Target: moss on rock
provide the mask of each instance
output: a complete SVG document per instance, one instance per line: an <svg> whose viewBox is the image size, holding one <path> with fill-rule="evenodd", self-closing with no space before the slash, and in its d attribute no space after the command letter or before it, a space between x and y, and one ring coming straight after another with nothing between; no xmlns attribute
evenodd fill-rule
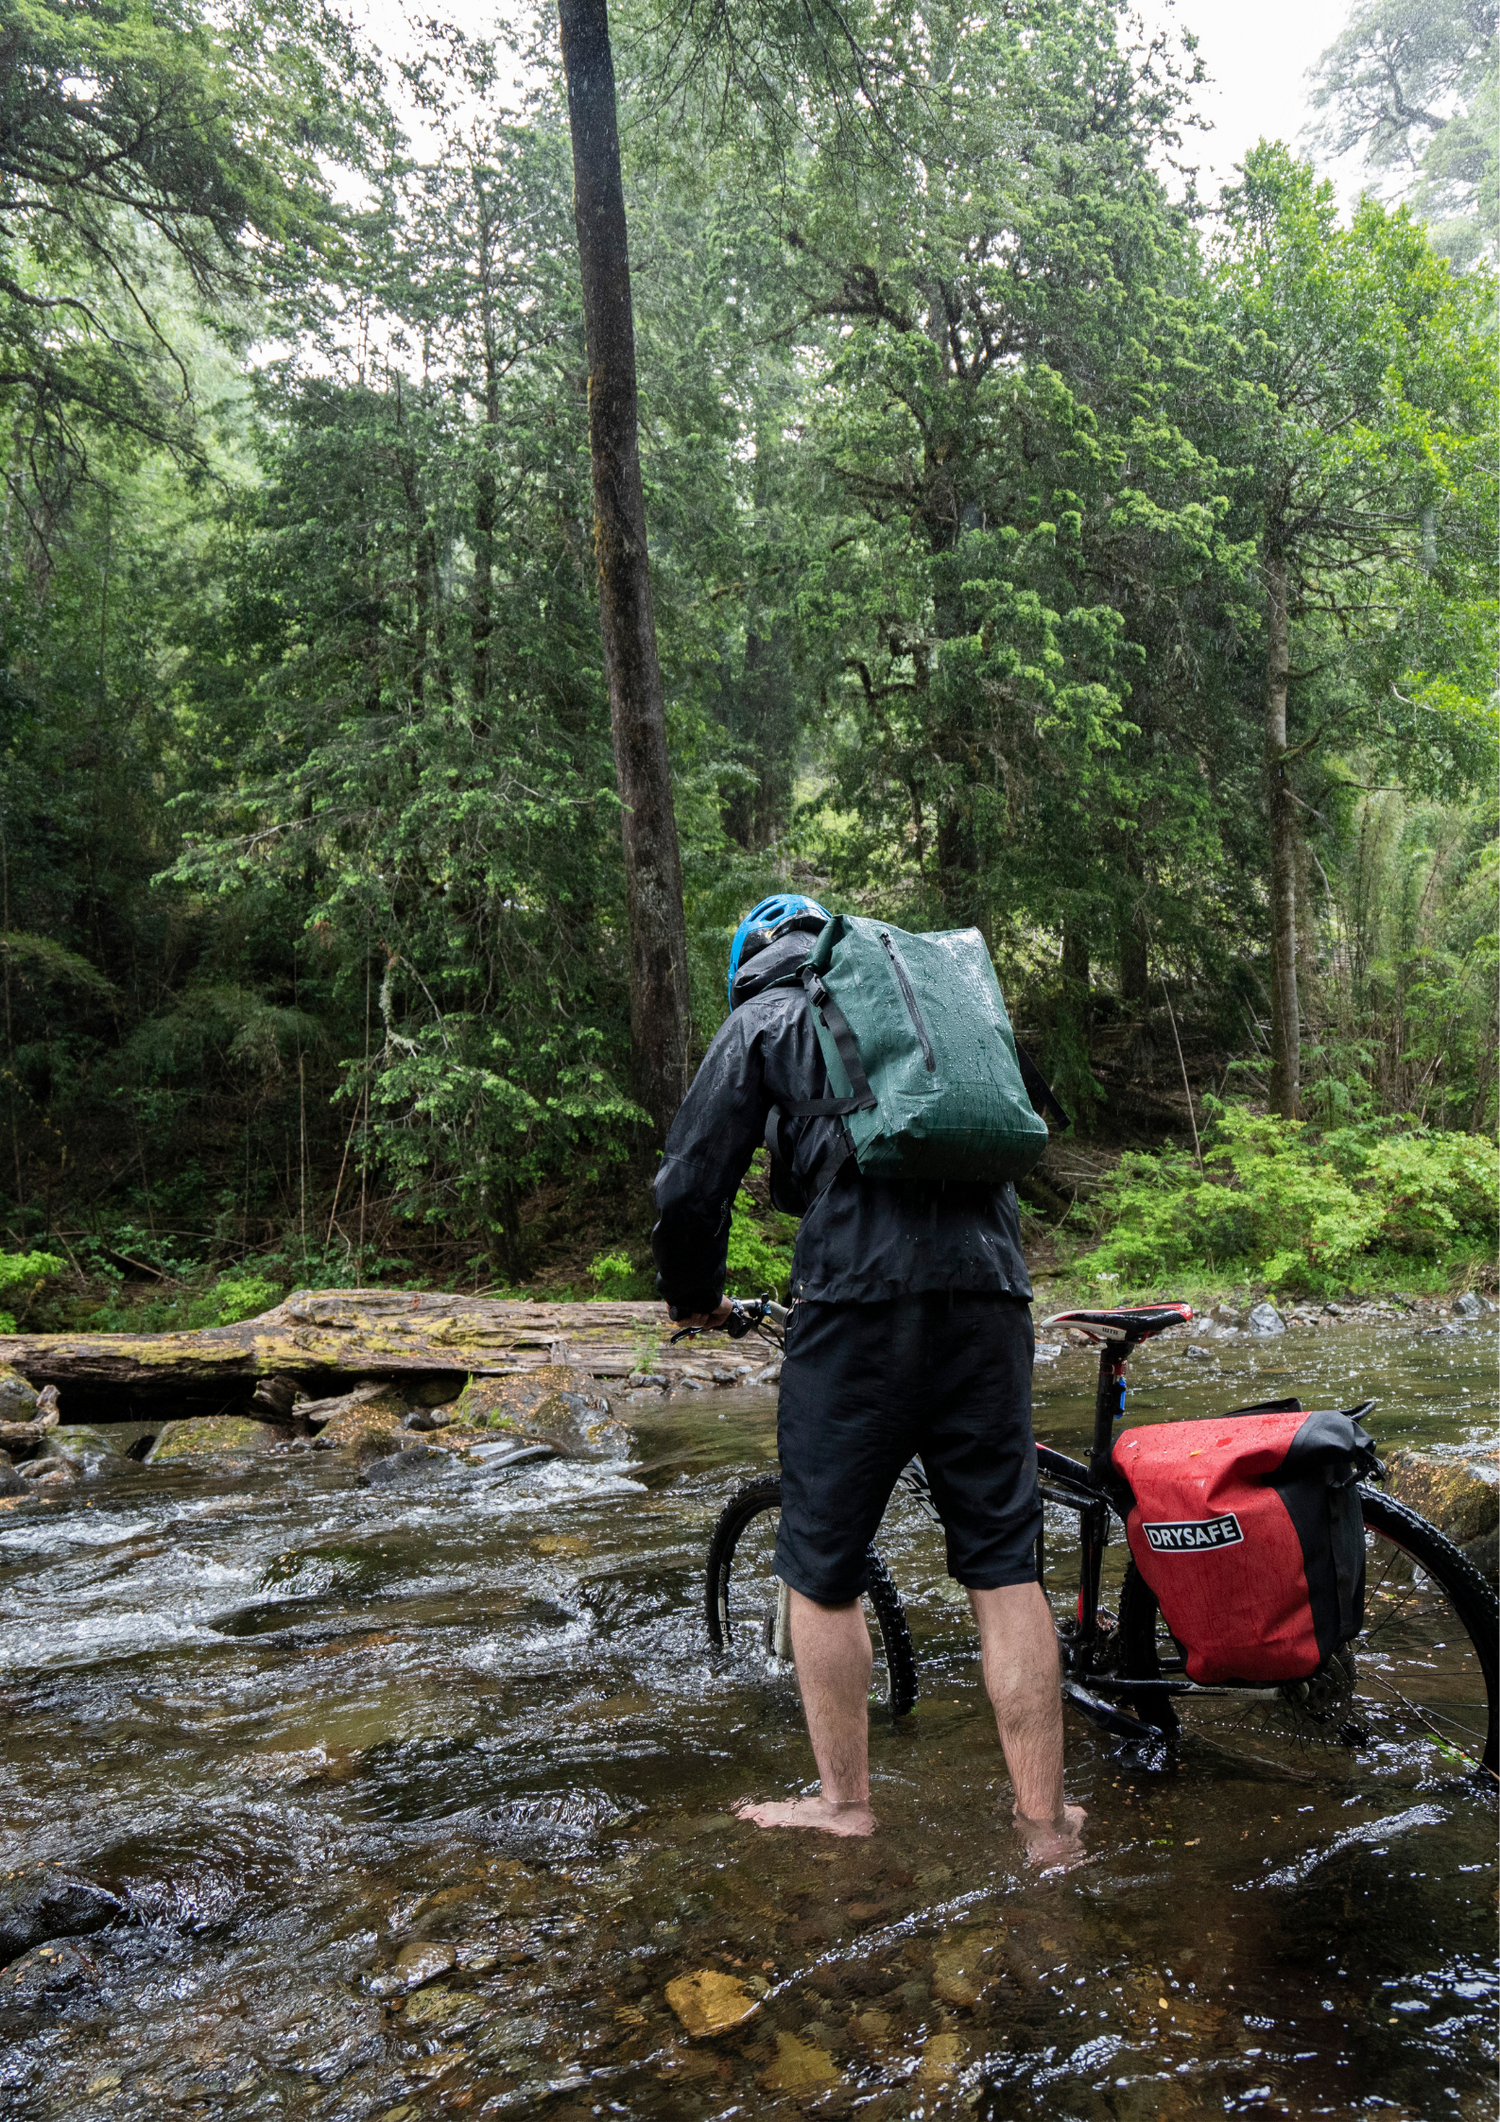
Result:
<svg viewBox="0 0 1500 2122"><path fill-rule="evenodd" d="M165 1425L148 1457L147 1464L232 1451L262 1451L277 1439L275 1431L259 1421L239 1417L215 1416L190 1418Z"/></svg>

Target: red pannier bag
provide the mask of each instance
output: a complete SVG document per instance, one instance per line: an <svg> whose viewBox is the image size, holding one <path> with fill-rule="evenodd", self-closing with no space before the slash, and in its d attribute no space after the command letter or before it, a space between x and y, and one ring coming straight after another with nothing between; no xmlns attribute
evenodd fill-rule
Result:
<svg viewBox="0 0 1500 2122"><path fill-rule="evenodd" d="M1227 1682L1284 1683L1306 1678L1363 1624L1365 1548L1357 1479L1375 1466L1371 1440L1350 1413L1305 1411L1294 1401L1217 1418L1132 1428L1115 1442L1112 1464L1129 1485L1134 1501L1127 1518L1127 1535L1134 1562L1157 1599L1165 1624L1184 1649L1187 1677L1201 1684Z"/></svg>

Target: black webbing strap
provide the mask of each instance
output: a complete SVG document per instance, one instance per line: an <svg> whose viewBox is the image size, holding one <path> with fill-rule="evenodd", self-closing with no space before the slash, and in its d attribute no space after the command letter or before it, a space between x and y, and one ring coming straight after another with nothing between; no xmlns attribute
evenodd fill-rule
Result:
<svg viewBox="0 0 1500 2122"><path fill-rule="evenodd" d="M794 1154L786 1148L782 1139L782 1129L786 1118L794 1116L827 1116L822 1109L830 1104L845 1110L852 1108L852 1101L819 1101L811 1107L796 1105L785 1108L772 1107L767 1119L764 1138L771 1157L791 1171ZM845 1130L840 1128L811 1174L813 1200L825 1192L855 1152Z"/></svg>
<svg viewBox="0 0 1500 2122"><path fill-rule="evenodd" d="M1062 1106L1034 1061L1018 1038L1014 1043L1024 1086L1033 1108L1039 1115L1050 1116L1063 1129L1071 1125L1070 1117Z"/></svg>
<svg viewBox="0 0 1500 2122"><path fill-rule="evenodd" d="M870 1087L854 1035L845 1016L812 966L804 966L801 977L810 999L831 1036L850 1083L853 1096L845 1100L823 1100L786 1108L791 1113L809 1116L828 1116L860 1110L875 1110L878 1102Z"/></svg>

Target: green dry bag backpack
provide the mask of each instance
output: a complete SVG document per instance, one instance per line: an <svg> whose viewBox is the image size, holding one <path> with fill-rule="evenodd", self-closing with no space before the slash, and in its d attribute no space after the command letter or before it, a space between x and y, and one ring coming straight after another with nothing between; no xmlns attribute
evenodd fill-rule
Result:
<svg viewBox="0 0 1500 2122"><path fill-rule="evenodd" d="M1007 1012L983 937L974 929L913 935L868 918L835 915L821 932L798 976L808 994L833 1096L787 1109L792 1114L842 1116L861 1174L892 1178L997 1182L1021 1178L1035 1166L1047 1143L1047 1126L1031 1102Z"/></svg>

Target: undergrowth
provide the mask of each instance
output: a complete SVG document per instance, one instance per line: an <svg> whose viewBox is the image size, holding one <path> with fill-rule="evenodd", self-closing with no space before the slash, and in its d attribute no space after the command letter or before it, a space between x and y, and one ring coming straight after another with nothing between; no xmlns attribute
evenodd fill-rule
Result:
<svg viewBox="0 0 1500 2122"><path fill-rule="evenodd" d="M1120 1295L1185 1275L1322 1297L1373 1285L1435 1289L1494 1259L1500 1227L1500 1201L1495 1144L1482 1136L1405 1128L1382 1120L1325 1131L1209 1098L1210 1121L1201 1164L1179 1149L1126 1153L1087 1212L1095 1242L1067 1263L1077 1279L1118 1283Z"/></svg>

